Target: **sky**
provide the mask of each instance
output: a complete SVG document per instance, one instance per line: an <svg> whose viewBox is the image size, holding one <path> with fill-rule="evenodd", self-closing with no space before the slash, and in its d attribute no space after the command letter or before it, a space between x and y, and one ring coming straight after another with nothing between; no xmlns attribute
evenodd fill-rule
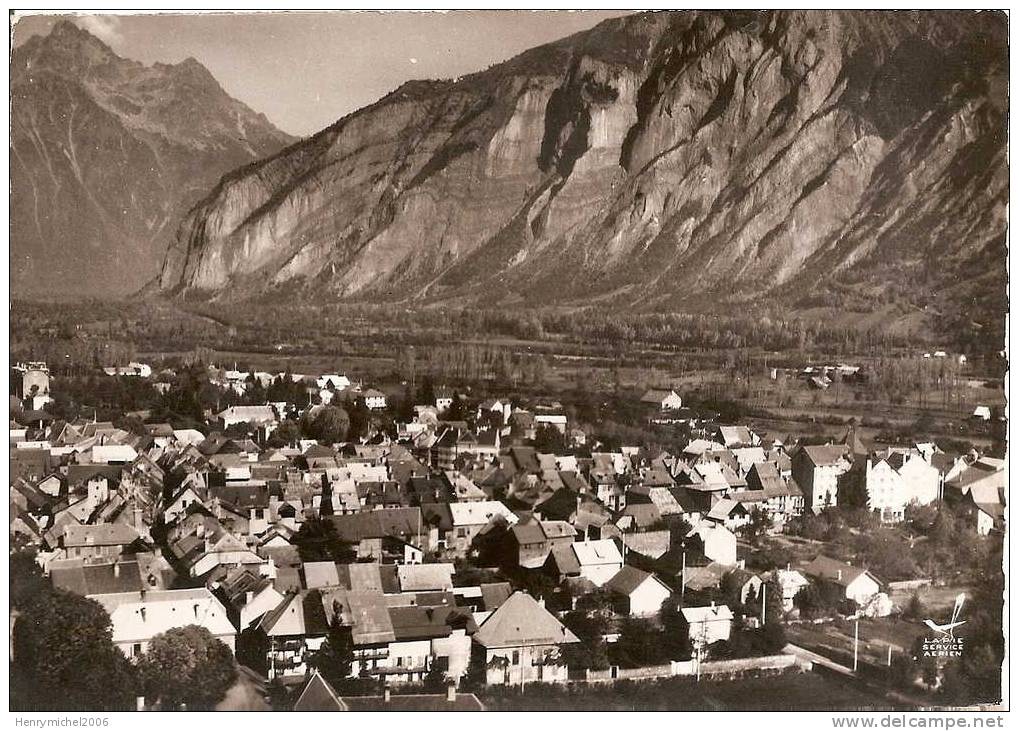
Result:
<svg viewBox="0 0 1019 731"><path fill-rule="evenodd" d="M192 56L206 66L228 93L265 115L283 131L300 136L310 135L353 111L371 103L410 79L450 78L478 71L528 49L592 27L606 18L622 15L625 11L501 11L375 12L312 12L221 14L77 15L70 19L106 42L118 55L147 63L177 63ZM46 34L57 21L69 15L23 15L14 26L13 45L20 45L33 35Z"/></svg>

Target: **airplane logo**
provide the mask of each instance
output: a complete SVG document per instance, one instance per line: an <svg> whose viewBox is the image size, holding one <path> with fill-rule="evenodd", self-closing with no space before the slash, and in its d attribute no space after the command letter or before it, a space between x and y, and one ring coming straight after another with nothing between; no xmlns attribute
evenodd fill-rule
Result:
<svg viewBox="0 0 1019 731"><path fill-rule="evenodd" d="M954 630L961 625L965 624L965 620L957 621L966 598L965 593L960 593L957 597L951 619L948 623L942 624L938 624L929 618L924 621L925 625L942 636L954 639Z"/></svg>

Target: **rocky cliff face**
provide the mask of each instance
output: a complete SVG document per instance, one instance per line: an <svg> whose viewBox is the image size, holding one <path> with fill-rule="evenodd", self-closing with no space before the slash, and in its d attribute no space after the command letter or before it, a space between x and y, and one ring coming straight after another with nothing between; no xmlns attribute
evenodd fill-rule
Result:
<svg viewBox="0 0 1019 731"><path fill-rule="evenodd" d="M293 140L241 103L229 97L201 64L191 58L177 65L145 65L119 57L96 37L68 22L60 22L47 37L34 37L13 52L11 67L11 263L13 293L38 296L72 294L110 295L134 290L155 276L180 219L228 170L276 152Z"/></svg>
<svg viewBox="0 0 1019 731"><path fill-rule="evenodd" d="M264 294L531 303L616 303L629 306L690 308L766 297L808 306L811 296L850 300L948 291L959 271L1002 281L1007 183L1005 128L1007 77L1006 25L1003 16L989 13L685 12L645 14L617 19L460 80L410 83L277 156L229 174L184 220L162 266L161 287L178 293L229 298Z"/></svg>

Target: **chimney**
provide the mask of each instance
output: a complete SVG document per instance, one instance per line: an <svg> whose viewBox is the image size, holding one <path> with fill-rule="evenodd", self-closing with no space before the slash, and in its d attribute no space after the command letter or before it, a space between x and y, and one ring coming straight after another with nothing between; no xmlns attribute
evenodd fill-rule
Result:
<svg viewBox="0 0 1019 731"><path fill-rule="evenodd" d="M383 702L387 704L391 702L391 690L388 684L383 687Z"/></svg>
<svg viewBox="0 0 1019 731"><path fill-rule="evenodd" d="M245 602L246 604L250 604L253 600L254 596L254 592L252 591L247 591L245 595Z"/></svg>
<svg viewBox="0 0 1019 731"><path fill-rule="evenodd" d="M446 691L446 698L447 702L451 703L455 703L456 699L456 687L455 683L451 682L447 684Z"/></svg>
<svg viewBox="0 0 1019 731"><path fill-rule="evenodd" d="M842 571L840 568L837 572L837 580L840 581L842 580Z"/></svg>
<svg viewBox="0 0 1019 731"><path fill-rule="evenodd" d="M118 562L114 562L113 569L114 576L115 578L119 578L120 574L120 563Z"/></svg>

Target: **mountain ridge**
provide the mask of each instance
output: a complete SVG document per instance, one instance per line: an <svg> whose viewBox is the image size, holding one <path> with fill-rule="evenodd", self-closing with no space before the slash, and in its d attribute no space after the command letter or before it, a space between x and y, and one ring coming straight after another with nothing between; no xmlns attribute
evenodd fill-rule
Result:
<svg viewBox="0 0 1019 731"><path fill-rule="evenodd" d="M264 296L518 305L602 303L652 309L693 309L774 299L806 307L813 298L865 309L873 299L941 309L947 296L966 302L1000 289L1007 186L1004 140L1007 78L1005 24L998 13L837 11L710 12L645 13L616 19L457 80L411 82L278 155L227 176L184 220L164 262L159 283L164 291L191 297L230 299ZM976 262L975 289L956 282L955 272Z"/></svg>
<svg viewBox="0 0 1019 731"><path fill-rule="evenodd" d="M12 163L11 244L12 291L22 296L117 295L129 293L156 274L177 223L223 173L272 153L295 141L260 115L227 94L206 68L193 58L177 64L145 64L118 56L106 43L66 19L57 23L48 36L33 36L13 51L11 62L12 121L11 128Z"/></svg>

